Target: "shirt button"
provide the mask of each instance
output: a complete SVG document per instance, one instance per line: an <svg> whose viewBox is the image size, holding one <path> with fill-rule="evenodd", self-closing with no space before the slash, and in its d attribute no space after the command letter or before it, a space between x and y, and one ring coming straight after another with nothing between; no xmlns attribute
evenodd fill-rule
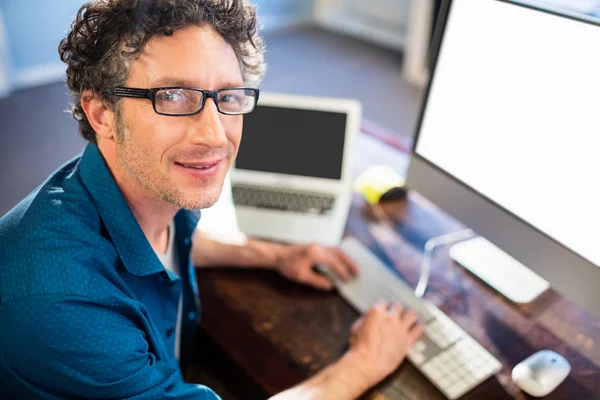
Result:
<svg viewBox="0 0 600 400"><path fill-rule="evenodd" d="M184 240L185 245L189 245L190 243L190 238L188 237L187 236Z"/></svg>
<svg viewBox="0 0 600 400"><path fill-rule="evenodd" d="M166 271L162 271L164 272L161 272L161 276L165 282L166 281L170 286L174 286L175 284L175 280L171 280L171 279Z"/></svg>
<svg viewBox="0 0 600 400"><path fill-rule="evenodd" d="M188 314L188 319L191 321L195 320L196 316L196 313L192 311Z"/></svg>
<svg viewBox="0 0 600 400"><path fill-rule="evenodd" d="M168 338L169 338L173 336L175 332L175 328L171 328L167 330L166 334Z"/></svg>

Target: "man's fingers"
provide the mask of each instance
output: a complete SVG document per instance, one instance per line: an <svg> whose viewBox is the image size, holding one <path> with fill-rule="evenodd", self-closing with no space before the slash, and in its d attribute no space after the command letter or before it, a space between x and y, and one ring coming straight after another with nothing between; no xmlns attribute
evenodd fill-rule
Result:
<svg viewBox="0 0 600 400"><path fill-rule="evenodd" d="M408 333L408 337L411 343L414 343L423 333L425 328L424 324L420 322L416 322L410 329Z"/></svg>
<svg viewBox="0 0 600 400"><path fill-rule="evenodd" d="M405 312L403 316L401 318L402 325L407 329L412 327L417 320L417 315L415 311L411 310L410 310L406 312Z"/></svg>
<svg viewBox="0 0 600 400"><path fill-rule="evenodd" d="M378 311L382 312L387 310L389 306L389 303L383 300L379 300L370 308L369 313L377 312Z"/></svg>
<svg viewBox="0 0 600 400"><path fill-rule="evenodd" d="M336 247L335 251L338 256L346 266L347 268L350 272L355 277L359 275L359 269L356 263L342 250Z"/></svg>
<svg viewBox="0 0 600 400"><path fill-rule="evenodd" d="M364 322L364 317L361 317L354 322L351 327L351 333L354 334L358 331Z"/></svg>
<svg viewBox="0 0 600 400"><path fill-rule="evenodd" d="M388 311L395 316L399 317L397 318L402 318L404 307L402 304L396 303L392 303L394 304L391 304Z"/></svg>
<svg viewBox="0 0 600 400"><path fill-rule="evenodd" d="M351 346L353 346L356 342L356 336L354 335L350 335L349 339L348 339L350 347Z"/></svg>
<svg viewBox="0 0 600 400"><path fill-rule="evenodd" d="M328 266L333 273L345 282L349 281L353 274L353 267L347 264L344 257L343 259L336 248L330 248L317 245L311 245L308 250L309 257L312 264L323 264Z"/></svg>
<svg viewBox="0 0 600 400"><path fill-rule="evenodd" d="M380 300L371 306L369 310L360 318L365 324L371 324L370 320L371 321L376 318L377 318L378 313L379 314L385 313L388 307L388 303L384 301Z"/></svg>
<svg viewBox="0 0 600 400"><path fill-rule="evenodd" d="M342 280L346 282L351 278L351 272L337 255L337 253L333 252L326 248L320 248L319 251L313 251L311 256L311 260L312 264L320 264L327 265L332 272Z"/></svg>
<svg viewBox="0 0 600 400"><path fill-rule="evenodd" d="M336 257L336 254L331 254L328 258L328 264L333 271L345 282L351 280L351 272L348 268L342 261L340 258Z"/></svg>
<svg viewBox="0 0 600 400"><path fill-rule="evenodd" d="M324 290L333 290L333 283L328 279L322 275L314 272L313 273L312 269L305 274L304 274L299 277L299 281L319 289Z"/></svg>

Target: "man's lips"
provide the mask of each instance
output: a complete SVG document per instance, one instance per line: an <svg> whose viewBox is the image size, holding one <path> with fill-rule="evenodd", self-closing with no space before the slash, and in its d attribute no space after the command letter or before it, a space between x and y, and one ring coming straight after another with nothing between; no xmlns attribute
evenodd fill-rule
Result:
<svg viewBox="0 0 600 400"><path fill-rule="evenodd" d="M217 165L223 161L223 159L217 159L215 160L192 161L187 161L175 162L177 165L188 168L193 169L208 169Z"/></svg>

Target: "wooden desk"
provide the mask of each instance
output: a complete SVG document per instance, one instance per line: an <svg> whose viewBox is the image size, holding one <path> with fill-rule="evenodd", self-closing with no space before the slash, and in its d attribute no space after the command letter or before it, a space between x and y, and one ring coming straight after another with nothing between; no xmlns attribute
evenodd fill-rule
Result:
<svg viewBox="0 0 600 400"><path fill-rule="evenodd" d="M346 351L349 328L358 315L336 292L324 293L290 282L270 271L203 270L197 273L202 307L202 328L205 334L222 347L250 378L269 394L274 394L300 382L340 357ZM566 357L573 367L571 374L547 399L594 399L600 397L600 323L578 307L551 290L527 307L518 307L509 303L476 278L449 260L446 252L439 250L426 296L502 362L504 367L498 374L466 395L464 399L530 399L512 383L510 376L513 367L520 361L539 349L552 349ZM405 216L395 227L400 239L394 246L383 249L373 238L368 230L369 217L362 199L355 195L346 230L347 234L357 237L381 258L395 267L410 285L416 286L422 247L430 237L463 228L416 193L411 193L407 202L393 205ZM446 398L408 362L404 362L394 374L363 397L373 399L442 399ZM361 137L357 147L361 149L357 171L361 171L371 163L387 163L401 171L406 167L406 156L366 137Z"/></svg>

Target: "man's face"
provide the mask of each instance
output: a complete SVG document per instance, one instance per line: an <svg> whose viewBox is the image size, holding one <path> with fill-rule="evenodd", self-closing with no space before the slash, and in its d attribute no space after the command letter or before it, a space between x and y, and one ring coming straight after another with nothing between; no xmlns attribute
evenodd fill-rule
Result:
<svg viewBox="0 0 600 400"><path fill-rule="evenodd" d="M210 207L218 200L225 176L238 151L242 132L242 116L223 115L218 112L213 99L208 99L201 113L191 116L165 116L156 114L150 101L142 99L124 99L122 110L117 116L117 128L116 153L119 167L132 176L145 189L163 199L182 208L195 209ZM177 31L171 36L156 36L149 41L140 56L130 63L130 74L125 86L136 88L151 88L177 86L210 90L244 86L237 57L231 47L213 29L206 27L187 27Z"/></svg>

